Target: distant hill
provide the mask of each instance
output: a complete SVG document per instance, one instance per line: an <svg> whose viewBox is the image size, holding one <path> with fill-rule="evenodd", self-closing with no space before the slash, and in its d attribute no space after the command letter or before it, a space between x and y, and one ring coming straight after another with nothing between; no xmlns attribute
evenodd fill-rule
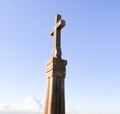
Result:
<svg viewBox="0 0 120 114"><path fill-rule="evenodd" d="M44 108L42 100L33 96L30 96L26 98L18 101L14 103L10 104L0 105L0 114L43 114L43 108ZM79 112L71 108L67 108L66 110L66 114L80 114Z"/></svg>

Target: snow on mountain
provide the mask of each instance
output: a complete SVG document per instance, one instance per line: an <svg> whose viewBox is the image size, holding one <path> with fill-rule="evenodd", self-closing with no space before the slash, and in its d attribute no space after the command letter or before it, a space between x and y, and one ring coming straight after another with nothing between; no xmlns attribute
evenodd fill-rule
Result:
<svg viewBox="0 0 120 114"><path fill-rule="evenodd" d="M28 97L22 100L16 102L12 104L9 104L0 106L0 111L29 111L32 112L30 111L37 112L41 112L43 110L43 106L40 100L41 99L37 99L33 96L29 96L31 97Z"/></svg>
<svg viewBox="0 0 120 114"><path fill-rule="evenodd" d="M20 100L14 103L10 104L5 104L7 105L3 104L5 105L0 105L0 113L1 111L4 112L4 111L7 112L5 111L10 112L39 112L39 114L42 114L43 112L43 107L44 109L43 105L44 107L43 103L44 104L42 100L39 98L35 98L34 96L30 96L22 100ZM66 108L66 110L67 114L81 114L79 112L71 108Z"/></svg>

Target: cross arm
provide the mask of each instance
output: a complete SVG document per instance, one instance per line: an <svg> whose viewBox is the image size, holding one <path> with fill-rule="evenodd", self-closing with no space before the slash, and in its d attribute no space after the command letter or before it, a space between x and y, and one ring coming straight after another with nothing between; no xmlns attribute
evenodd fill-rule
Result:
<svg viewBox="0 0 120 114"><path fill-rule="evenodd" d="M52 30L51 29L50 35L53 36L55 31L55 29L61 30L65 25L65 21L63 20L59 20Z"/></svg>
<svg viewBox="0 0 120 114"><path fill-rule="evenodd" d="M65 25L65 21L63 20L59 20L61 21L58 21L57 25L56 25L58 29L62 29Z"/></svg>

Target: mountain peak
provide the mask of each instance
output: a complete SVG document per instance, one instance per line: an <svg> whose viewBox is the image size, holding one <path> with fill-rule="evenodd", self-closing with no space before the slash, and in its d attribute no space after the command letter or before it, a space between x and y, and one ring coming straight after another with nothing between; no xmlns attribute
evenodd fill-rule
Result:
<svg viewBox="0 0 120 114"><path fill-rule="evenodd" d="M43 112L43 104L40 98L36 98L35 96L29 96L25 98L14 103L10 104L5 104L7 105L3 104L5 105L0 105L0 112L7 112L5 111L10 112L8 111L13 112L33 112L35 114L34 112L38 112L40 114L44 113ZM79 112L71 108L67 108L66 110L67 114L81 114Z"/></svg>
<svg viewBox="0 0 120 114"><path fill-rule="evenodd" d="M15 111L30 111L41 112L43 108L43 106L40 100L37 100L37 98L33 96L28 96L30 97L27 97L24 99L18 101L9 105L4 105L0 107L0 110Z"/></svg>

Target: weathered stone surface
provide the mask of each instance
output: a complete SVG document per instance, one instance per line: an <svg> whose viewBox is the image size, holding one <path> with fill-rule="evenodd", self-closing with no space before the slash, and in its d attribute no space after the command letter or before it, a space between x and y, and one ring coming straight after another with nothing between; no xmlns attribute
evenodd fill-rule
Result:
<svg viewBox="0 0 120 114"><path fill-rule="evenodd" d="M54 49L52 58L48 61L47 60L46 67L46 73L47 81L46 98L44 114L65 114L65 100L64 85L64 81L66 73L66 69L67 61L62 59L61 58L60 38L60 31L65 25L65 21L63 20L61 20L61 16L59 15L58 14L55 18L55 23L56 23L54 28L53 29L51 33L52 36L54 36Z"/></svg>
<svg viewBox="0 0 120 114"><path fill-rule="evenodd" d="M61 34L61 30L65 25L65 21L61 19L61 15L57 14L55 18L55 25L51 31L50 33L54 38L54 44L53 48L52 57L57 58L61 58L62 54L61 49L61 38L60 40Z"/></svg>
<svg viewBox="0 0 120 114"><path fill-rule="evenodd" d="M60 59L54 58L50 59L46 64L46 74L47 78L52 77L58 76L65 77L66 68L67 62L68 61Z"/></svg>

